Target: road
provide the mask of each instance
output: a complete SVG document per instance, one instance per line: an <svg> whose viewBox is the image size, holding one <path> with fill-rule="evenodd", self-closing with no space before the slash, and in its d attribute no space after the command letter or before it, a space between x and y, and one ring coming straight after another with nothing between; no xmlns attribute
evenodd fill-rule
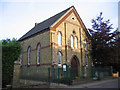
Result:
<svg viewBox="0 0 120 90"><path fill-rule="evenodd" d="M109 80L97 81L90 83L86 84L76 85L68 87L69 88L118 88L118 86L120 86L120 85L117 85L120 84L120 83L119 83L118 83L118 79L111 79ZM120 79L119 78L119 80L120 80ZM119 87L119 88L120 88L120 87Z"/></svg>

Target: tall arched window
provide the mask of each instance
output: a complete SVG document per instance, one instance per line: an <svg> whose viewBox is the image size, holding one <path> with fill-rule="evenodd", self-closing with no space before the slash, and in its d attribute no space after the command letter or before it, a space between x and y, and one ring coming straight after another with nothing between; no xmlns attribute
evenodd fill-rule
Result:
<svg viewBox="0 0 120 90"><path fill-rule="evenodd" d="M61 38L62 36L60 32L58 32L58 45L61 46Z"/></svg>
<svg viewBox="0 0 120 90"><path fill-rule="evenodd" d="M74 48L73 36L71 36L71 48Z"/></svg>
<svg viewBox="0 0 120 90"><path fill-rule="evenodd" d="M40 65L40 44L38 44L37 49L37 65Z"/></svg>
<svg viewBox="0 0 120 90"><path fill-rule="evenodd" d="M58 52L58 66L61 66L62 62L62 56L61 52Z"/></svg>
<svg viewBox="0 0 120 90"><path fill-rule="evenodd" d="M75 37L75 48L78 48L78 44L77 37Z"/></svg>
<svg viewBox="0 0 120 90"><path fill-rule="evenodd" d="M30 59L31 47L29 45L28 50L28 65L30 65Z"/></svg>

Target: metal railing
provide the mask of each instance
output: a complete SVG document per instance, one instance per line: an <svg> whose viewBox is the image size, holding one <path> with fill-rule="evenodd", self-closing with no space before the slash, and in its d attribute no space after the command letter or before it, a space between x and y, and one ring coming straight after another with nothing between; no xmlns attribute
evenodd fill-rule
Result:
<svg viewBox="0 0 120 90"><path fill-rule="evenodd" d="M45 67L44 67L22 67L20 68L19 83L19 87L23 87L27 86L25 87L32 85L42 85L40 86L44 85L44 86L49 88L52 85L50 84L55 84L53 83L60 85L58 84L63 84L72 85L74 80L80 81L87 80L85 81L90 80L99 80L103 78L105 78L109 76L112 76L111 68L110 67L100 68L102 67L95 68L91 67L93 68L79 68L78 75L75 75L77 74L71 71L73 70L74 72L74 68L67 68L66 72L65 70L64 72L62 68Z"/></svg>

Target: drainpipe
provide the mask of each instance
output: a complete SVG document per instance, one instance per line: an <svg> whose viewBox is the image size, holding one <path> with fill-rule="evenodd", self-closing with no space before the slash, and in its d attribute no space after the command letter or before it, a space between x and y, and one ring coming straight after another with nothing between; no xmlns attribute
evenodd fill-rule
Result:
<svg viewBox="0 0 120 90"><path fill-rule="evenodd" d="M64 23L65 31L65 55L66 65L67 63L67 49L66 38L66 23Z"/></svg>
<svg viewBox="0 0 120 90"><path fill-rule="evenodd" d="M81 38L82 32L81 34L82 28L79 28L80 39L80 43L81 53L81 69L82 79L84 75L84 72L83 63L82 52L82 42Z"/></svg>
<svg viewBox="0 0 120 90"><path fill-rule="evenodd" d="M52 32L50 32L51 38L51 62L52 64L53 56L53 47L52 36Z"/></svg>
<svg viewBox="0 0 120 90"><path fill-rule="evenodd" d="M81 38L81 33L82 27L81 29L79 28L80 39L80 43L81 55L81 66L83 64L82 57L82 49Z"/></svg>

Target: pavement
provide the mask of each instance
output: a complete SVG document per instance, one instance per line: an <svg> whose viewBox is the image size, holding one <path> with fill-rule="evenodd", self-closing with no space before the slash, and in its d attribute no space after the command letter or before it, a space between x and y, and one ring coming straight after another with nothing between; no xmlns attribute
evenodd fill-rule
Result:
<svg viewBox="0 0 120 90"><path fill-rule="evenodd" d="M64 88L118 88L119 87L120 89L120 84L119 86L120 83L118 83L120 79L120 78L118 79L113 79L105 80L97 81L89 83L77 85L74 85L66 87Z"/></svg>

